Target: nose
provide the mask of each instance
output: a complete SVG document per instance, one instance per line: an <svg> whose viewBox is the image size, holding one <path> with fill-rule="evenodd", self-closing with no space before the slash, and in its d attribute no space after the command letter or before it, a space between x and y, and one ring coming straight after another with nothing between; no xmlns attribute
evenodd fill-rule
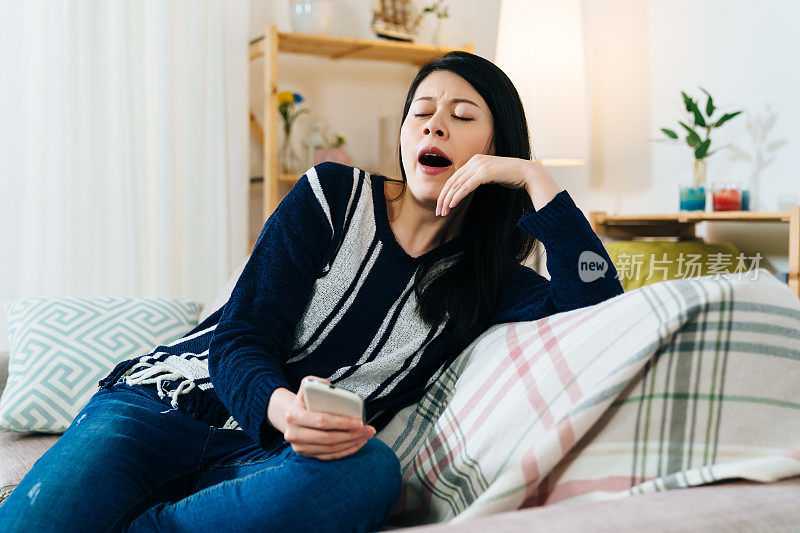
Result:
<svg viewBox="0 0 800 533"><path fill-rule="evenodd" d="M439 119L437 114L433 114L430 118L428 122L423 126L423 132L425 136L429 135L433 131L436 133L434 134L446 139L447 134L446 130L438 123Z"/></svg>

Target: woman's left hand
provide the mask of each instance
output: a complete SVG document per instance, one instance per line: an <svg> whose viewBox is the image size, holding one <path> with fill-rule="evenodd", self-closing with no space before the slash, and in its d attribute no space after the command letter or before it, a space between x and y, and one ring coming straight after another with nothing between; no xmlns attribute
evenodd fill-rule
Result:
<svg viewBox="0 0 800 533"><path fill-rule="evenodd" d="M475 154L446 181L439 196L437 203L436 215L446 216L451 209L457 206L461 200L482 184L497 183L508 188L527 190L537 209L549 202L561 189L549 173L540 163L519 158L497 156L486 154Z"/></svg>

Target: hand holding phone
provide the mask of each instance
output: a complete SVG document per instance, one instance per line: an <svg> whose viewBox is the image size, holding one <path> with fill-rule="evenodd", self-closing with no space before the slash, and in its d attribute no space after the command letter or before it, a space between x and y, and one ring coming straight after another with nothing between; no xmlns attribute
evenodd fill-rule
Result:
<svg viewBox="0 0 800 533"><path fill-rule="evenodd" d="M323 380L306 377L301 381L301 390L306 408L311 411L330 413L355 418L364 422L364 405L363 398L359 395L343 388L338 387Z"/></svg>
<svg viewBox="0 0 800 533"><path fill-rule="evenodd" d="M374 428L363 423L364 416L363 401L358 395L335 386L331 390L329 381L315 376L307 376L286 413L286 428L284 439L291 444L294 451L303 455L323 460L335 459L349 455L359 450L377 432ZM320 392L320 387L324 388L326 392Z"/></svg>

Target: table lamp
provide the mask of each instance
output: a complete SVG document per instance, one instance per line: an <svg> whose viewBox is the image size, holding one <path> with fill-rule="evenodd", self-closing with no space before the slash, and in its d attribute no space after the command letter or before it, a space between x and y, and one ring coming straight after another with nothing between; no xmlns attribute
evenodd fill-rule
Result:
<svg viewBox="0 0 800 533"><path fill-rule="evenodd" d="M533 158L545 166L572 166L585 165L588 159L588 122L585 65L580 0L501 0L495 63L507 74L517 89L524 106L530 134Z"/></svg>

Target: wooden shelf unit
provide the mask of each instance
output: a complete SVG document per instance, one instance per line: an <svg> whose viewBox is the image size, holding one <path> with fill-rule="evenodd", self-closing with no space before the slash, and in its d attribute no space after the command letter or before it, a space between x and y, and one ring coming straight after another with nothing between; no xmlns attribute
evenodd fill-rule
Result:
<svg viewBox="0 0 800 533"><path fill-rule="evenodd" d="M788 257L789 261L788 283L793 292L800 298L800 204L785 212L724 211L716 212L688 211L671 214L649 214L611 215L604 211L591 211L589 219L593 229L598 235L604 235L616 239L631 239L637 237L677 237L682 240L696 239L696 224L702 222L789 223Z"/></svg>
<svg viewBox="0 0 800 533"><path fill-rule="evenodd" d="M250 122L264 148L263 177L264 175L263 198L264 222L280 203L279 184L293 185L301 176L281 174L279 170L278 145L278 129L280 117L278 110L278 53L291 53L326 57L332 60L353 59L387 61L420 66L453 50L474 52L474 45L468 44L458 49L405 42L377 39L360 39L330 36L279 32L276 26L270 25L264 36L252 41L249 46L250 61L264 56L266 62L264 68L264 88L265 92L264 115L265 126L263 130L251 113Z"/></svg>

